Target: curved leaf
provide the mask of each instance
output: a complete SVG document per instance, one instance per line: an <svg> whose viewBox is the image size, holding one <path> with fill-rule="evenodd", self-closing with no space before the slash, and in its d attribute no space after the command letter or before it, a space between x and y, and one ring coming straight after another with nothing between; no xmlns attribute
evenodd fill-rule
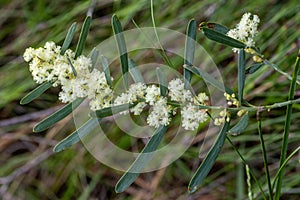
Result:
<svg viewBox="0 0 300 200"><path fill-rule="evenodd" d="M207 24L206 22L206 26L209 28L219 32L223 34L226 34L230 29L220 24L208 22Z"/></svg>
<svg viewBox="0 0 300 200"><path fill-rule="evenodd" d="M89 16L87 16L83 24L79 38L79 41L78 41L75 53L75 59L82 54L83 49L84 45L85 42L87 37L91 21L91 17Z"/></svg>
<svg viewBox="0 0 300 200"><path fill-rule="evenodd" d="M36 132L40 132L45 130L52 126L56 123L63 119L68 115L82 103L84 99L83 98L79 98L66 105L62 108L46 118L40 122L34 127L33 131Z"/></svg>
<svg viewBox="0 0 300 200"><path fill-rule="evenodd" d="M128 110L136 105L136 103L132 104L126 104L114 106L105 108L98 110L95 111L95 113L90 113L91 117L103 118L109 116L113 116L111 115L116 114L120 112Z"/></svg>
<svg viewBox="0 0 300 200"><path fill-rule="evenodd" d="M123 174L123 175L118 182L115 187L115 191L118 193L125 191L135 180L143 169L148 163L152 157L160 143L164 135L167 130L167 126L160 126L156 131L137 158L129 168L127 172Z"/></svg>
<svg viewBox="0 0 300 200"><path fill-rule="evenodd" d="M235 135L239 134L247 127L249 119L249 117L248 113L245 113L237 124L234 124L236 125L232 127L228 132L231 134Z"/></svg>
<svg viewBox="0 0 300 200"><path fill-rule="evenodd" d="M90 68L89 67L89 72L92 72L94 69L98 59L99 53L99 51L95 48L93 48L93 49L90 56L92 61L92 64Z"/></svg>
<svg viewBox="0 0 300 200"><path fill-rule="evenodd" d="M74 22L69 29L63 44L61 48L60 54L63 55L69 47L74 36L76 28L76 22Z"/></svg>
<svg viewBox="0 0 300 200"><path fill-rule="evenodd" d="M246 69L246 73L252 74L255 73L259 68L260 70L260 67L264 64L262 63L256 63L252 64L249 68Z"/></svg>
<svg viewBox="0 0 300 200"><path fill-rule="evenodd" d="M139 69L136 65L132 59L129 59L129 71L135 83L141 82L139 83L145 83L144 79Z"/></svg>
<svg viewBox="0 0 300 200"><path fill-rule="evenodd" d="M109 86L112 86L112 81L110 73L110 71L107 59L102 54L101 57L101 62L103 67L103 71L104 71L107 83Z"/></svg>
<svg viewBox="0 0 300 200"><path fill-rule="evenodd" d="M193 176L189 184L188 191L191 193L195 192L199 187L204 179L206 177L213 166L220 152L226 138L226 133L229 127L229 122L225 122L225 123L218 136L216 140L206 156L200 166L197 170L196 172Z"/></svg>
<svg viewBox="0 0 300 200"><path fill-rule="evenodd" d="M22 105L30 103L32 101L38 97L42 94L53 85L52 84L51 82L46 82L44 83L43 83L30 92L25 96L21 99L20 104Z"/></svg>

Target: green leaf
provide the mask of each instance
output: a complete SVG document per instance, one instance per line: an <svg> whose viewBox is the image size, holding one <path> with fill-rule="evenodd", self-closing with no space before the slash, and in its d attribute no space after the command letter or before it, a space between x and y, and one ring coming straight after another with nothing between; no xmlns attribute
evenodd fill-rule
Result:
<svg viewBox="0 0 300 200"><path fill-rule="evenodd" d="M52 84L51 82L46 82L44 83L43 83L37 87L29 93L26 96L21 99L20 104L22 105L30 103L32 101L38 97L42 94L53 85Z"/></svg>
<svg viewBox="0 0 300 200"><path fill-rule="evenodd" d="M134 61L131 59L129 59L129 71L135 83L139 82L141 83L145 83L144 79L139 69L136 65Z"/></svg>
<svg viewBox="0 0 300 200"><path fill-rule="evenodd" d="M89 72L92 72L94 69L98 59L99 53L99 51L95 48L94 47L91 53L91 58L92 64L90 68L89 67Z"/></svg>
<svg viewBox="0 0 300 200"><path fill-rule="evenodd" d="M128 110L136 105L138 103L133 103L135 104L125 104L109 107L98 110L97 109L94 113L90 113L90 114L92 117L103 118L109 116L111 116L120 112Z"/></svg>
<svg viewBox="0 0 300 200"><path fill-rule="evenodd" d="M241 133L247 126L248 125L249 117L248 113L245 113L237 124L236 124L228 131L230 134L237 135Z"/></svg>
<svg viewBox="0 0 300 200"><path fill-rule="evenodd" d="M112 25L116 40L120 57L122 72L125 88L127 91L128 87L128 58L126 45L124 36L121 24L119 20L116 15L113 15L112 18Z"/></svg>
<svg viewBox="0 0 300 200"><path fill-rule="evenodd" d="M76 70L73 65L70 59L67 57L68 62L70 66L75 77L77 77L77 73Z"/></svg>
<svg viewBox="0 0 300 200"><path fill-rule="evenodd" d="M244 43L238 40L232 38L220 32L204 27L202 29L204 33L205 36L210 39L219 43L223 44L236 48L244 48L247 46Z"/></svg>
<svg viewBox="0 0 300 200"><path fill-rule="evenodd" d="M76 22L74 22L69 29L63 44L60 52L61 55L65 55L64 54L69 47L74 36L76 28Z"/></svg>
<svg viewBox="0 0 300 200"><path fill-rule="evenodd" d="M206 26L211 29L221 33L223 34L227 34L227 33L230 29L220 24L208 22L209 23L205 23ZM201 29L201 25L200 23L200 27Z"/></svg>
<svg viewBox="0 0 300 200"><path fill-rule="evenodd" d="M230 94L234 93L228 88L224 86L224 84L214 78L214 77L203 70L199 68L197 68L193 66L185 66L186 70L187 69L196 75L204 79L204 80L220 90L225 92L229 94Z"/></svg>
<svg viewBox="0 0 300 200"><path fill-rule="evenodd" d="M108 62L105 56L101 55L101 60L103 68L103 72L104 71L107 83L109 86L112 86L111 75L110 76L110 71L109 67Z"/></svg>
<svg viewBox="0 0 300 200"><path fill-rule="evenodd" d="M256 63L252 64L249 68L246 69L246 73L252 74L255 73L259 68L260 70L260 67L264 64L262 63Z"/></svg>
<svg viewBox="0 0 300 200"><path fill-rule="evenodd" d="M79 98L66 105L62 108L46 118L40 122L34 127L33 131L36 132L40 132L45 130L52 126L56 123L63 119L68 115L82 103L84 99L83 98Z"/></svg>
<svg viewBox="0 0 300 200"><path fill-rule="evenodd" d="M245 53L244 49L240 49L238 53L238 99L241 103L243 99L243 95L245 80L245 67L246 63L245 59Z"/></svg>
<svg viewBox="0 0 300 200"><path fill-rule="evenodd" d="M185 46L185 53L184 64L190 66L192 66L193 65L195 49L196 39L197 28L196 21L193 19L189 22L186 33L187 34ZM191 80L192 73L185 68L184 67L184 72L185 88L187 89L189 84Z"/></svg>
<svg viewBox="0 0 300 200"><path fill-rule="evenodd" d="M159 68L157 68L156 71L157 76L160 88L160 92L161 96L164 96L165 97L167 93L167 80L165 75L161 69Z"/></svg>
<svg viewBox="0 0 300 200"><path fill-rule="evenodd" d="M167 130L167 126L160 126L156 131L137 158L129 168L127 172L125 172L118 182L115 187L115 191L118 193L125 191L135 180L137 178L144 168L149 162L159 145L164 135Z"/></svg>
<svg viewBox="0 0 300 200"><path fill-rule="evenodd" d="M82 54L83 49L84 45L85 42L87 37L91 21L91 17L89 16L87 16L82 27L81 32L79 37L79 41L78 41L75 53L75 59Z"/></svg>
<svg viewBox="0 0 300 200"><path fill-rule="evenodd" d="M229 122L225 122L225 123L218 136L216 140L206 156L200 166L197 170L195 174L193 176L189 184L188 190L191 193L195 192L199 187L204 179L206 177L213 166L220 152L226 138L226 133L228 129L229 125Z"/></svg>
<svg viewBox="0 0 300 200"><path fill-rule="evenodd" d="M55 152L59 152L67 148L80 141L81 139L82 138L91 132L99 123L99 119L94 118L90 118L89 120L78 129L71 134L67 137L62 140L54 147L53 151Z"/></svg>

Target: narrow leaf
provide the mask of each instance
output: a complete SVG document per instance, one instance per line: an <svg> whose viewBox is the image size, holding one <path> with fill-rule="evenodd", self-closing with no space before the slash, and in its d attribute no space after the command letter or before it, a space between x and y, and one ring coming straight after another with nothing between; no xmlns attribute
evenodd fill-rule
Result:
<svg viewBox="0 0 300 200"><path fill-rule="evenodd" d="M249 68L246 69L246 73L252 74L255 73L259 68L260 70L260 67L264 64L262 63L256 63L252 64Z"/></svg>
<svg viewBox="0 0 300 200"><path fill-rule="evenodd" d="M125 191L135 180L137 178L144 168L149 162L159 145L164 135L167 130L167 126L160 126L156 131L137 158L129 168L127 172L122 176L118 182L115 187L115 191L118 193Z"/></svg>
<svg viewBox="0 0 300 200"><path fill-rule="evenodd" d="M103 68L103 72L104 71L107 83L109 86L112 86L112 82L111 78L110 71L107 59L102 54L101 56L101 60Z"/></svg>
<svg viewBox="0 0 300 200"><path fill-rule="evenodd" d="M91 58L92 64L90 68L89 67L89 72L92 72L94 69L98 59L99 53L99 51L95 48L94 47L91 53Z"/></svg>
<svg viewBox="0 0 300 200"><path fill-rule="evenodd" d="M186 70L187 69L196 75L204 79L204 80L220 90L225 92L229 94L230 94L234 93L228 88L224 86L224 84L217 80L212 76L203 70L199 68L193 67L195 66L185 66Z"/></svg>
<svg viewBox="0 0 300 200"><path fill-rule="evenodd" d="M196 21L193 19L189 22L186 33L187 34L185 46L185 50L184 65L192 66L193 65L195 49L196 40L197 26ZM186 90L188 87L189 82L190 84L192 74L190 71L185 68L184 69L184 74L185 86Z"/></svg>
<svg viewBox="0 0 300 200"><path fill-rule="evenodd" d="M59 152L67 148L80 141L82 137L83 137L90 133L99 123L99 119L94 118L90 118L89 120L78 129L71 134L67 137L62 140L54 147L53 151L55 152Z"/></svg>
<svg viewBox="0 0 300 200"><path fill-rule="evenodd" d="M128 58L126 45L124 36L121 24L119 20L116 15L113 15L112 18L112 25L116 40L120 57L122 72L125 88L127 91L128 87Z"/></svg>
<svg viewBox="0 0 300 200"><path fill-rule="evenodd" d="M206 22L206 26L211 29L219 32L223 34L227 34L227 33L230 29L220 24L208 22L207 24Z"/></svg>
<svg viewBox="0 0 300 200"><path fill-rule="evenodd" d="M75 58L76 58L82 54L83 49L88 33L91 21L91 17L89 16L87 16L83 24L79 38L79 41L78 41L75 53Z"/></svg>
<svg viewBox="0 0 300 200"><path fill-rule="evenodd" d="M76 70L73 65L70 59L67 57L68 62L70 66L75 77L77 77L77 73Z"/></svg>
<svg viewBox="0 0 300 200"><path fill-rule="evenodd" d="M159 67L158 69L157 67L156 72L157 75L160 88L160 92L161 96L166 96L167 92L167 80L165 75L161 69Z"/></svg>
<svg viewBox="0 0 300 200"><path fill-rule="evenodd" d="M220 32L204 27L202 29L204 33L205 36L210 39L219 43L227 45L232 47L239 48L244 48L247 46L244 43L238 40L232 38Z"/></svg>
<svg viewBox="0 0 300 200"><path fill-rule="evenodd" d="M241 103L243 99L243 95L245 80L245 67L246 63L245 58L245 53L244 49L240 49L238 53L238 99Z"/></svg>
<svg viewBox="0 0 300 200"><path fill-rule="evenodd" d="M21 99L20 104L22 105L30 103L32 101L38 97L42 94L53 85L52 84L51 82L46 82L44 83L43 83L37 87L29 93L26 96Z"/></svg>
<svg viewBox="0 0 300 200"><path fill-rule="evenodd" d="M61 55L65 55L64 54L69 47L74 36L76 28L76 22L74 22L69 29L63 44L60 52Z"/></svg>
<svg viewBox="0 0 300 200"><path fill-rule="evenodd" d="M102 118L109 116L111 116L120 112L128 110L136 105L136 103L132 104L126 104L114 106L105 108L98 110L97 110L93 113L89 114L93 117Z"/></svg>
<svg viewBox="0 0 300 200"><path fill-rule="evenodd" d="M82 103L84 99L83 98L79 98L66 105L62 108L46 118L40 122L34 127L33 131L36 132L40 132L45 130L52 126L56 123L63 119L68 115Z"/></svg>
<svg viewBox="0 0 300 200"><path fill-rule="evenodd" d="M206 177L213 166L220 152L226 138L226 133L228 129L229 125L229 122L225 122L225 123L217 138L215 142L199 167L196 172L193 176L189 184L189 188L188 189L190 193L192 193L196 191L199 187L204 179Z"/></svg>
<svg viewBox="0 0 300 200"><path fill-rule="evenodd" d="M231 134L236 135L240 134L247 126L248 125L249 117L248 113L247 113L243 115L239 122L232 127L228 132Z"/></svg>
<svg viewBox="0 0 300 200"><path fill-rule="evenodd" d="M139 69L136 65L132 59L129 59L129 71L135 83L139 82L141 83L145 83L144 79Z"/></svg>

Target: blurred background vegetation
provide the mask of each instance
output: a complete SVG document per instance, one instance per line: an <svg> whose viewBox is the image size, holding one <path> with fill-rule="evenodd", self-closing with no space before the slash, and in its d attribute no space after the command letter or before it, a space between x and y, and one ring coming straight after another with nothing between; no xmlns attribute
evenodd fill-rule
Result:
<svg viewBox="0 0 300 200"><path fill-rule="evenodd" d="M88 10L93 8L93 19L84 54L87 55L94 46L112 35L110 20L113 13L117 14L126 30L135 28L132 18L141 27L152 26L150 11L150 0L135 0L113 1L109 0L87 1L63 0L59 1L41 0L0 0L0 6L0 111L0 199L146 199L208 199L212 200L229 199L247 199L247 189L243 167L236 153L228 143L226 143L214 167L201 189L192 195L187 194L187 185L193 173L201 161L198 157L200 144L203 139L200 132L194 143L184 155L167 168L141 175L137 180L125 193L116 195L113 187L122 173L109 168L93 158L80 143L71 148L55 155L52 151L53 146L60 140L72 132L75 128L70 116L52 128L41 133L33 133L32 128L39 121L63 105L57 101L58 88L52 88L36 100L25 106L19 105L20 99L37 85L32 80L27 65L22 58L23 51L29 46L36 47L43 46L45 42L51 40L61 44L69 26L75 21L82 24ZM231 27L238 22L243 13L250 12L258 15L261 19L260 32L256 40L264 55L286 72L291 73L300 44L300 5L298 0L283 1L269 0L254 0L250 1L226 0L210 1L154 0L156 26L165 27L184 33L189 20L194 17L197 22L212 21ZM245 98L254 105L269 104L286 100L290 81L265 66L254 75L247 77ZM279 163L281 139L283 130L285 107L263 113L263 132L266 140L271 176L275 173ZM250 124L244 133L231 139L243 154L261 182L266 186L261 152L254 114ZM199 42L213 58L220 70L227 85L234 87L236 83L236 57L229 48L208 40L199 32L197 36ZM284 180L283 199L300 199L300 175L299 154L289 162ZM291 130L289 152L300 145L300 106L295 104ZM256 186L252 182L254 193L258 191ZM300 92L298 88L295 95L300 98ZM73 50L76 43L74 39Z"/></svg>

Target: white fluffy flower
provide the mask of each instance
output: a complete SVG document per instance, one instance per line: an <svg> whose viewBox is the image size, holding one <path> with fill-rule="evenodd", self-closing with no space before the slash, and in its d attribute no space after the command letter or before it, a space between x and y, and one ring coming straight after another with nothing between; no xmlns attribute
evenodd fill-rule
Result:
<svg viewBox="0 0 300 200"><path fill-rule="evenodd" d="M172 101L176 101L179 102L184 103L192 98L192 93L188 90L184 89L184 85L183 81L178 78L171 80L168 85L168 89L169 91L168 95L169 95Z"/></svg>
<svg viewBox="0 0 300 200"><path fill-rule="evenodd" d="M137 101L140 98L144 98L146 90L146 88L147 88L145 84L139 82L131 85L130 86L128 92L129 99L129 103L133 103Z"/></svg>
<svg viewBox="0 0 300 200"><path fill-rule="evenodd" d="M205 101L208 101L209 99L207 95L205 94L207 93L200 93L192 99L193 103L195 103L197 105L205 105Z"/></svg>
<svg viewBox="0 0 300 200"><path fill-rule="evenodd" d="M198 128L199 124L200 123L205 122L207 119L207 115L205 111L198 108L199 107L190 103L188 104L182 108L181 112L182 118L182 127L186 130L195 130Z"/></svg>
<svg viewBox="0 0 300 200"><path fill-rule="evenodd" d="M157 128L161 125L165 126L169 125L170 121L171 121L170 116L171 110L171 106L169 105L167 105L167 99L165 98L161 98L155 103L152 110L148 116L147 121L148 125L152 126L156 128Z"/></svg>
<svg viewBox="0 0 300 200"><path fill-rule="evenodd" d="M160 89L159 87L155 85L150 85L152 86L148 86L146 90L146 92L145 99L148 104L149 102L149 105L154 105L154 103L160 99Z"/></svg>
<svg viewBox="0 0 300 200"><path fill-rule="evenodd" d="M227 34L228 36L241 41L243 42L249 47L255 46L255 43L253 39L258 32L257 28L260 21L259 17L250 13L245 13L242 17L240 22L237 24L236 28L229 30ZM232 50L235 52L239 51L238 50L236 47Z"/></svg>
<svg viewBox="0 0 300 200"><path fill-rule="evenodd" d="M144 108L147 104L144 102L139 102L137 105L130 109L130 113L131 112L135 115L140 115Z"/></svg>

